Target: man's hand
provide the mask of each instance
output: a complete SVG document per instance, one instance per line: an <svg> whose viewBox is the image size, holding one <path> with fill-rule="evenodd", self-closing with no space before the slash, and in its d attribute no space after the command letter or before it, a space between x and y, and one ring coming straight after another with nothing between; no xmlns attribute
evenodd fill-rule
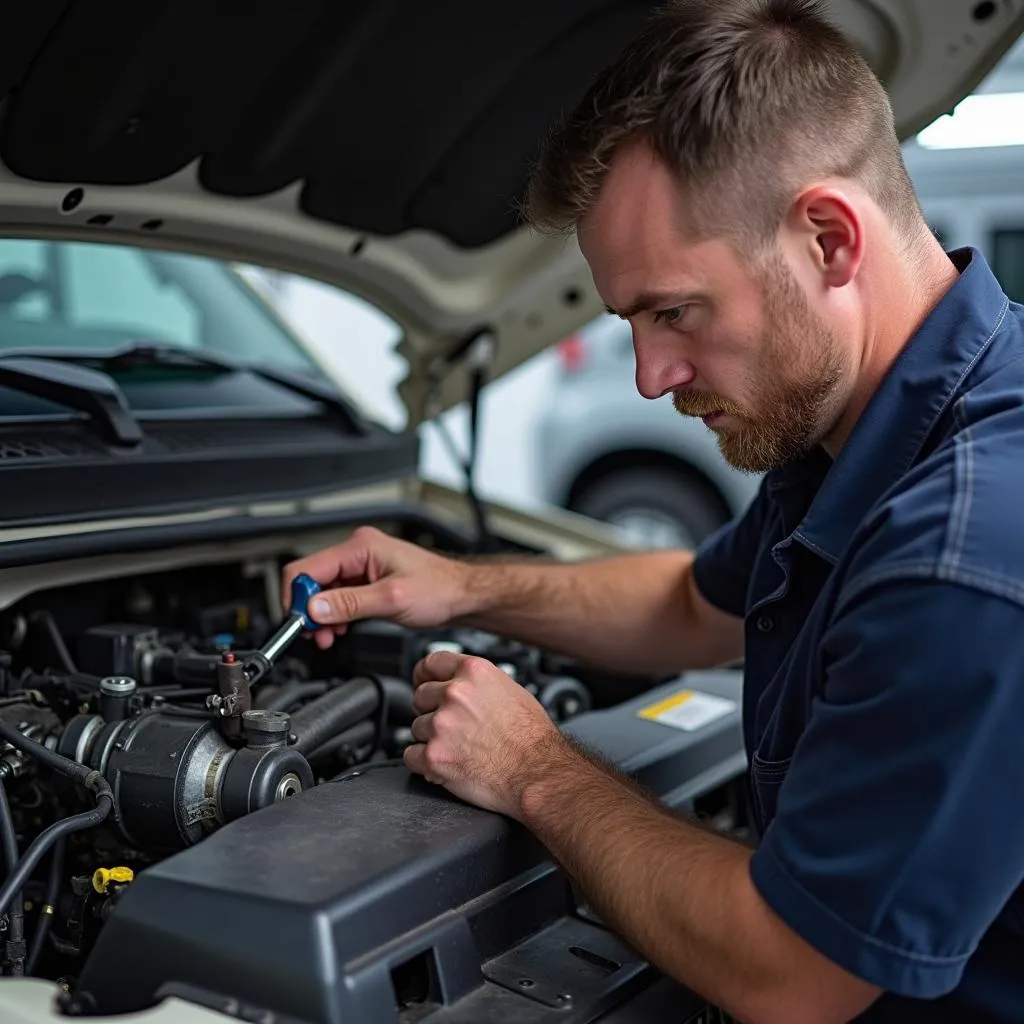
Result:
<svg viewBox="0 0 1024 1024"><path fill-rule="evenodd" d="M414 707L419 714L411 728L416 742L404 752L406 766L472 804L519 819L522 815L521 800L524 788L569 746L540 703L506 674L485 659L439 651L424 658L414 669Z"/></svg>
<svg viewBox="0 0 1024 1024"><path fill-rule="evenodd" d="M350 622L368 618L387 619L410 628L431 628L443 625L468 610L467 589L470 567L368 527L361 527L343 542L291 563L283 571L282 592L289 595L292 580L300 573L306 573L325 588L309 605L310 618L324 627L316 631L315 638L320 649L330 648L336 635L344 634Z"/></svg>

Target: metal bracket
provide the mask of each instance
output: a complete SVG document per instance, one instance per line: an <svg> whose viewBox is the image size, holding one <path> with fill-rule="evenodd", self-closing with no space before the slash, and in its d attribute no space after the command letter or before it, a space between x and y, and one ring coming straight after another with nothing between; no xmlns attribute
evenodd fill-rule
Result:
<svg viewBox="0 0 1024 1024"><path fill-rule="evenodd" d="M487 979L509 990L550 1008L568 1010L601 1002L612 991L622 992L625 982L650 970L646 961L609 932L578 919L567 919L558 922L504 954L484 964L482 970Z"/></svg>

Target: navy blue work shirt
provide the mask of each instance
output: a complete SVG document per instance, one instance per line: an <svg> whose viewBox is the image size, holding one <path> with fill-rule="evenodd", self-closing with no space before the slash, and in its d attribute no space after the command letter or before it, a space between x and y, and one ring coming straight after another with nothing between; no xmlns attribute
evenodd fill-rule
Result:
<svg viewBox="0 0 1024 1024"><path fill-rule="evenodd" d="M960 276L904 348L833 463L821 450L764 477L759 494L745 514L701 545L695 564L696 584L711 603L746 619L744 726L758 845L752 860L752 880L766 902L803 940L851 973L887 990L863 1021L1024 1021L1024 307L1009 302L979 251L964 248L949 254Z"/></svg>

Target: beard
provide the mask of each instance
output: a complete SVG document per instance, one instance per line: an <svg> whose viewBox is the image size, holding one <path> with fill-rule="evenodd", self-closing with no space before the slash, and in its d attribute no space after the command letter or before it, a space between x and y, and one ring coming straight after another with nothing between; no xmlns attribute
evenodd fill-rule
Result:
<svg viewBox="0 0 1024 1024"><path fill-rule="evenodd" d="M713 427L722 457L733 467L744 472L759 473L782 467L806 455L827 433L837 411L834 407L843 371L842 349L833 330L816 314L787 268L772 264L760 274L765 296L765 326L761 346L762 356L750 382L754 400L750 406L739 405L707 391L683 390L673 393L673 406L682 416L699 417L716 412L728 414L732 423Z"/></svg>

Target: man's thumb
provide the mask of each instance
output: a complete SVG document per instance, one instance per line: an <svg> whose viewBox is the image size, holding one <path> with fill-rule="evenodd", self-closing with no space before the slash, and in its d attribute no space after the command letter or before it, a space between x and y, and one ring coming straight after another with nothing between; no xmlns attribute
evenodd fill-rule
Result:
<svg viewBox="0 0 1024 1024"><path fill-rule="evenodd" d="M309 601L308 612L311 619L318 625L343 625L360 619L385 617L394 611L386 606L385 595L380 582L373 584L360 586L340 587L322 591Z"/></svg>

